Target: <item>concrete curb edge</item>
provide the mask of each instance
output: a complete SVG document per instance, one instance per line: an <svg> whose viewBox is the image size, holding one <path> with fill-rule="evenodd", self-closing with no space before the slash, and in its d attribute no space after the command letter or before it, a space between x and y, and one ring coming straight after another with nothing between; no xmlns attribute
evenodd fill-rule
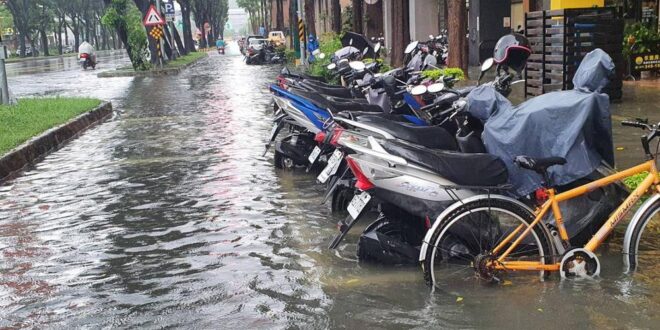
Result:
<svg viewBox="0 0 660 330"><path fill-rule="evenodd" d="M50 129L37 136L34 137L15 148L11 150L0 158L0 183L5 181L15 176L25 169L26 167L39 161L52 152L57 150L81 133L107 118L112 114L112 104L109 102L102 102L99 106L74 118L63 124Z"/></svg>
<svg viewBox="0 0 660 330"><path fill-rule="evenodd" d="M167 68L154 70L144 71L124 71L112 70L99 73L97 75L98 78L126 77L154 77L172 75L176 75L182 72L182 71L204 59L209 57L208 52L206 52L205 56L200 57L194 61L178 67L174 68Z"/></svg>

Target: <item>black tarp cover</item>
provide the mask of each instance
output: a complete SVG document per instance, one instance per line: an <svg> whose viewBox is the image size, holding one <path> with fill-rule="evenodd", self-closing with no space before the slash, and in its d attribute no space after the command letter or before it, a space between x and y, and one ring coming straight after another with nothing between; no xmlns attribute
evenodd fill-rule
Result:
<svg viewBox="0 0 660 330"><path fill-rule="evenodd" d="M483 140L488 152L501 158L507 166L510 182L513 186L513 194L518 197L531 193L542 185L542 177L532 171L520 168L512 162L516 156L523 155L538 157L560 156L567 159L567 165L550 167L548 171L551 182L554 186L564 185L586 176L593 172L603 160L613 166L614 162L609 98L606 94L600 93L614 69L613 61L603 50L597 49L586 55L577 71L574 80L575 90L551 92L531 99L515 107L503 96L498 93L490 86L481 86L468 94L468 110L471 114L484 122Z"/></svg>

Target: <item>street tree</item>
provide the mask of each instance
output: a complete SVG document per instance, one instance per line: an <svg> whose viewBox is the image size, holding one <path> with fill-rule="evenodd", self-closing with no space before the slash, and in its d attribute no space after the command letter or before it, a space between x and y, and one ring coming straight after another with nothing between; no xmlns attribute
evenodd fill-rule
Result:
<svg viewBox="0 0 660 330"><path fill-rule="evenodd" d="M115 29L119 38L124 45L131 61L132 65L135 70L143 70L148 68L149 66L146 60L147 54L147 36L144 28L142 25L142 15L133 2L126 0L103 0L106 7L106 11L102 19L103 24Z"/></svg>
<svg viewBox="0 0 660 330"><path fill-rule="evenodd" d="M26 54L26 40L30 40L29 38L35 24L34 17L37 10L35 1L25 0L8 0L5 4L13 17L14 24L19 36L18 40L19 44L19 55L24 58ZM36 50L33 49L34 54Z"/></svg>
<svg viewBox="0 0 660 330"><path fill-rule="evenodd" d="M228 0L192 0L192 10L197 27L201 32L200 47L210 47L218 37L223 37L225 24L228 18Z"/></svg>
<svg viewBox="0 0 660 330"><path fill-rule="evenodd" d="M182 21L183 33L183 41L186 53L191 52L195 52L194 40L192 35L191 16L191 0L177 0L181 8L181 12L183 23Z"/></svg>
<svg viewBox="0 0 660 330"><path fill-rule="evenodd" d="M465 0L447 0L448 11L449 21L448 19L449 44L451 45L452 51L448 59L449 60L448 67L457 67L462 69L466 76L468 75L468 61L467 40L466 36L467 30L467 12Z"/></svg>

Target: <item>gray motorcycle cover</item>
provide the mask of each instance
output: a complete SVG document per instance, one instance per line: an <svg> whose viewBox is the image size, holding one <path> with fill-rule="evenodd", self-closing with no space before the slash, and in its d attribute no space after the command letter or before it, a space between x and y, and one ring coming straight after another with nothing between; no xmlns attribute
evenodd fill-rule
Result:
<svg viewBox="0 0 660 330"><path fill-rule="evenodd" d="M564 157L567 161L566 165L550 167L548 171L552 185L559 186L567 184L590 174L598 167L602 160L613 166L614 162L609 99L607 95L599 92L607 83L607 79L615 69L612 60L603 50L596 49L585 56L578 69L573 80L575 89L548 93L531 99L515 107L503 96L490 86L482 86L472 91L468 96L468 112L485 123L482 138L488 152L498 156L505 162L509 173L510 182L513 186L512 193L517 197L528 195L542 185L542 177L535 172L518 167L513 161L516 156L523 155L535 157Z"/></svg>

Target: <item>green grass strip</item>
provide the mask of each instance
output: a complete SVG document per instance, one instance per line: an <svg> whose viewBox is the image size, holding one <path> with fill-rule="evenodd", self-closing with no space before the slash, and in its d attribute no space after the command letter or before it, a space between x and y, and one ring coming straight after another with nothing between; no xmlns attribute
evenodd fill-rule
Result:
<svg viewBox="0 0 660 330"><path fill-rule="evenodd" d="M197 52L192 52L184 56L179 57L176 59L168 62L165 66L167 68L174 68L186 65L191 63L203 57L207 56L207 53L203 51L199 51Z"/></svg>
<svg viewBox="0 0 660 330"><path fill-rule="evenodd" d="M101 102L100 100L88 98L27 98L18 100L18 105L8 106L0 105L0 156L31 138L42 133L47 130L58 125L65 123L71 119L98 106Z"/></svg>

